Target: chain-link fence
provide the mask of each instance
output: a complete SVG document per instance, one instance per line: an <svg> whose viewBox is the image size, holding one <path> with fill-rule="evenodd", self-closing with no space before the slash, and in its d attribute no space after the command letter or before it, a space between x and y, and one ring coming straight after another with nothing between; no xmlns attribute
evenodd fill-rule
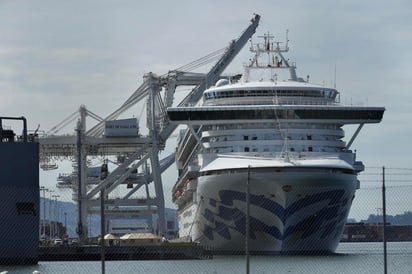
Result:
<svg viewBox="0 0 412 274"><path fill-rule="evenodd" d="M38 264L31 265L29 261L19 261L30 265L21 266L12 259L15 254L10 254L10 262L3 261L0 271L11 273L31 273L36 270L45 273L128 273L245 273L249 269L253 273L384 273L385 265L389 273L409 273L412 256L412 205L410 201L412 190L412 168L395 168L369 167L359 176L360 184L354 199L335 254L291 254L285 255L271 254L257 255L252 252L248 258L242 251L235 255L215 254L210 249L201 247L195 243L175 243L171 240L167 243L156 235L123 239L115 235L101 237L100 215L88 215L88 240L80 244L76 234L77 222L77 209L72 200L72 190L68 188L57 188L40 186L39 193L40 201L39 206L38 231L39 247L38 251L39 259ZM309 229L315 234L314 228L325 231L333 231L334 227L327 227L328 222L319 223L315 220L307 219L300 223L302 230L297 229L294 233L295 240L304 238ZM249 220L254 232L249 234L251 238L273 233L265 224ZM229 226L235 227L247 224L242 213L245 203L233 204L240 211L231 211L238 216L232 218ZM12 238L3 241L1 249L11 245L13 250L26 250L27 246L21 244L21 240ZM24 229L29 233L32 229L22 224L16 231ZM331 214L333 206L329 203L330 211L318 211L319 214ZM20 203L20 216L24 216L26 208ZM383 194L386 194L386 206L384 209ZM383 215L386 211L386 224L383 223ZM252 203L251 210L256 210L257 205ZM224 237L224 229L217 234ZM21 189L20 194L23 198L25 189ZM382 243L385 237L387 244ZM259 205L269 207L260 202Z"/></svg>

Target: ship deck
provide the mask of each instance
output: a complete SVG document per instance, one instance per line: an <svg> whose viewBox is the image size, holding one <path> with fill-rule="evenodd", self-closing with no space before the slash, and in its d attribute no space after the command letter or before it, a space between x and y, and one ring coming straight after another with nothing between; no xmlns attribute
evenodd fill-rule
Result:
<svg viewBox="0 0 412 274"><path fill-rule="evenodd" d="M382 119L385 108L381 107L324 106L320 105L313 106L291 105L249 105L245 106L213 106L203 107L199 106L193 107L175 107L166 109L171 123L196 124L208 125L206 124L219 124L231 122L236 123L249 122L253 122L257 121L261 122L277 120L286 120L289 122L298 121L330 123L343 124L379 123Z"/></svg>

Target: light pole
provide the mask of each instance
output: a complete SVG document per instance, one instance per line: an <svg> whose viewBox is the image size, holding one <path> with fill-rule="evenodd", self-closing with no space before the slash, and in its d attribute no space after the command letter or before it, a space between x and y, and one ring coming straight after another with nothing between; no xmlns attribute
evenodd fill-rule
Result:
<svg viewBox="0 0 412 274"><path fill-rule="evenodd" d="M65 235L67 235L67 212L64 212L64 221L65 231Z"/></svg>
<svg viewBox="0 0 412 274"><path fill-rule="evenodd" d="M61 195L52 195L52 196L54 199L54 204L53 217L54 221L53 228L54 236L58 235L58 228L57 224L58 214L58 209L57 198L61 197L59 196Z"/></svg>
<svg viewBox="0 0 412 274"><path fill-rule="evenodd" d="M46 196L45 192L49 190L46 187L42 186L40 187L40 191L43 191L43 219L41 221L41 228L40 233L42 237L44 234L44 238L46 235L46 227L45 223L46 219Z"/></svg>
<svg viewBox="0 0 412 274"><path fill-rule="evenodd" d="M49 238L51 239L53 233L52 232L52 221L51 223L52 216L51 218L52 214L52 195L53 195L52 193L56 191L53 190L48 190L49 194L49 204L48 215L49 231Z"/></svg>

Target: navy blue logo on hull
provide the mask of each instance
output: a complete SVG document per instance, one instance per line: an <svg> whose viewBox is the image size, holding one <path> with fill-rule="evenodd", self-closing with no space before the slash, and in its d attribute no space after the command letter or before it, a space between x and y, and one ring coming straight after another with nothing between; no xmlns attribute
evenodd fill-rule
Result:
<svg viewBox="0 0 412 274"><path fill-rule="evenodd" d="M322 239L334 232L333 238L340 237L341 228L347 216L348 200L344 198L344 190L332 190L310 195L307 195L285 208L269 198L259 195L250 194L250 205L266 210L266 212L280 219L284 226L284 230L280 231L278 227L269 225L251 215L249 219L250 225L250 239L256 239L256 232L263 232L279 240L284 240L297 232L302 240L316 233L321 231L320 238ZM216 212L206 208L203 213L203 217L209 222L203 226L203 233L206 238L213 241L215 233L228 240L231 239L230 229L245 235L246 216L244 211L234 207L234 201L246 202L246 194L242 192L227 190L223 190L219 192L220 201L213 199L209 199L208 203L212 208L216 208ZM295 224L288 224L288 219L293 218L300 219L299 214L304 212L306 207L322 202L328 205L318 210L308 217L303 217L301 221Z"/></svg>

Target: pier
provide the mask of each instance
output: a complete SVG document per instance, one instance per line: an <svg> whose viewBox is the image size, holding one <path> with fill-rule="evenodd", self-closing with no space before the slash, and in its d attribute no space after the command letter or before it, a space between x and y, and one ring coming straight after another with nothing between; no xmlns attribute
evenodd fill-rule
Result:
<svg viewBox="0 0 412 274"><path fill-rule="evenodd" d="M104 254L105 260L173 260L186 259L207 259L212 257L211 252L200 245L189 243L178 243L174 244L167 244L159 246L141 245L143 246L108 246L104 247ZM95 245L84 245L86 246L40 247L39 252L39 261L97 261L101 260L101 246Z"/></svg>

